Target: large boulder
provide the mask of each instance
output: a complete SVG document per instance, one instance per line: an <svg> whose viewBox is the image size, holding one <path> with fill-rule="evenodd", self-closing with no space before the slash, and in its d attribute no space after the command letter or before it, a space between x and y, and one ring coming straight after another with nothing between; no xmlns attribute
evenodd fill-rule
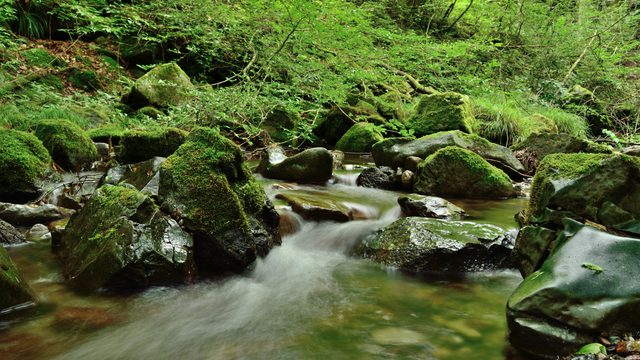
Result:
<svg viewBox="0 0 640 360"><path fill-rule="evenodd" d="M25 236L10 224L0 219L0 246L5 245L13 245L21 243L26 241Z"/></svg>
<svg viewBox="0 0 640 360"><path fill-rule="evenodd" d="M475 198L499 198L514 197L516 193L510 179L504 172L490 164L474 152L457 147L446 147L431 155L419 165L413 186L413 191L420 194L450 197Z"/></svg>
<svg viewBox="0 0 640 360"><path fill-rule="evenodd" d="M7 203L0 203L0 219L4 220L15 226L31 226L38 223L47 223L53 221L62 219L70 216L75 212L72 210L60 207L51 204L37 205L27 205Z"/></svg>
<svg viewBox="0 0 640 360"><path fill-rule="evenodd" d="M46 173L51 162L51 158L47 150L39 139L31 134L19 131L5 129L0 126L0 201L8 201L25 202L34 199L38 196L38 191L39 185Z"/></svg>
<svg viewBox="0 0 640 360"><path fill-rule="evenodd" d="M593 342L602 334L620 334L636 332L640 327L640 283L634 280L634 275L640 272L638 257L640 253L640 240L611 234L573 221L566 221L564 230L559 235L555 249L539 270L528 276L511 295L507 307L509 338L512 345L522 351L542 358L553 359L574 353L584 344Z"/></svg>
<svg viewBox="0 0 640 360"><path fill-rule="evenodd" d="M406 217L399 220L367 237L356 250L358 254L383 264L396 267L409 272L454 272L477 271L489 269L508 268L512 266L510 255L514 240L501 228L491 225L459 221L452 221L415 217Z"/></svg>
<svg viewBox="0 0 640 360"><path fill-rule="evenodd" d="M374 188L386 190L399 190L400 186L396 178L396 171L390 167L383 166L379 167L372 167L364 169L358 176L356 180L356 184L361 187Z"/></svg>
<svg viewBox="0 0 640 360"><path fill-rule="evenodd" d="M68 281L79 289L92 290L101 288L130 289L162 284L182 283L190 279L195 271L192 252L193 242L191 235L182 230L176 221L163 214L150 198L134 189L122 186L104 185L70 220L60 241L59 253L63 266L63 274Z"/></svg>
<svg viewBox="0 0 640 360"><path fill-rule="evenodd" d="M67 170L76 171L89 167L93 162L97 160L98 155L96 147L88 135L77 125L65 119L47 119L37 123L35 127L34 133L42 142L57 165Z"/></svg>
<svg viewBox="0 0 640 360"><path fill-rule="evenodd" d="M160 157L155 157L139 163L117 166L109 169L101 181L101 183L115 185L125 183L133 186L144 194L157 198L158 193L160 174L160 169L166 158Z"/></svg>
<svg viewBox="0 0 640 360"><path fill-rule="evenodd" d="M422 136L444 131L455 130L459 130L467 133L471 133L471 125L473 122L473 114L467 96L453 92L446 92L430 95L422 95L414 113L407 122L407 127L414 130L416 136Z"/></svg>
<svg viewBox="0 0 640 360"><path fill-rule="evenodd" d="M3 312L15 307L26 304L35 302L35 295L27 283L24 279L14 263L9 256L6 250L0 245L0 312Z"/></svg>
<svg viewBox="0 0 640 360"><path fill-rule="evenodd" d="M208 270L221 272L228 271L243 271L260 256L266 255L272 247L280 243L280 237L277 231L279 221L277 213L266 196L263 188L253 177L244 161L241 149L224 137L217 130L206 128L197 128L190 135L185 143L163 163L160 172L159 199L165 211L180 219L185 229L193 234L196 260L199 266ZM331 167L332 158L329 153L329 163Z"/></svg>
<svg viewBox="0 0 640 360"><path fill-rule="evenodd" d="M333 173L333 163L334 161L332 153L326 149L317 147L305 150L293 156L287 158L281 149L277 148L268 149L266 154L258 168L258 170L264 177L300 183L312 183L323 184L331 178Z"/></svg>
<svg viewBox="0 0 640 360"><path fill-rule="evenodd" d="M397 200L402 212L406 216L413 216L452 220L461 220L466 216L466 212L461 208L446 200L440 197L428 196L417 194L410 194L401 196Z"/></svg>
<svg viewBox="0 0 640 360"><path fill-rule="evenodd" d="M501 169L511 175L513 173L524 172L525 168L509 149L503 146L492 143L476 135L470 134L466 134L460 131L447 131L425 136L415 140L407 138L390 138L377 143L372 148L372 155L377 166L404 167L408 157L418 157L423 159L443 148L449 146L455 146L475 152L493 165Z"/></svg>
<svg viewBox="0 0 640 360"><path fill-rule="evenodd" d="M137 109L149 105L162 108L165 107L183 105L189 98L190 94L195 88L188 76L177 64L172 63L158 65L154 68L136 80L129 94L125 95L124 102Z"/></svg>
<svg viewBox="0 0 640 360"><path fill-rule="evenodd" d="M382 134L378 128L374 124L366 123L355 123L340 139L336 145L336 149L347 152L370 152L372 145L384 139Z"/></svg>
<svg viewBox="0 0 640 360"><path fill-rule="evenodd" d="M531 173L536 170L540 161L547 155L558 153L613 153L609 146L598 144L589 140L578 138L569 134L559 134L541 133L539 134L533 134L523 141L511 147L517 157L525 166L527 171Z"/></svg>
<svg viewBox="0 0 640 360"><path fill-rule="evenodd" d="M135 163L144 161L156 157L167 157L174 153L185 141L188 135L188 132L175 128L170 127L165 128L125 131L118 141L121 147L117 155L118 161L125 163Z"/></svg>

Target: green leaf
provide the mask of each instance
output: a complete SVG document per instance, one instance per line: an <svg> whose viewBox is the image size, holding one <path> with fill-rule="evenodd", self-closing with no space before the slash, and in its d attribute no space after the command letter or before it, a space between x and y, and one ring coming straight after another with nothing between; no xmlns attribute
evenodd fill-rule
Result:
<svg viewBox="0 0 640 360"><path fill-rule="evenodd" d="M597 265L590 263L585 263L587 262L581 264L582 267L593 271L597 274L601 273L605 270L603 268Z"/></svg>
<svg viewBox="0 0 640 360"><path fill-rule="evenodd" d="M606 355L607 353L606 347L599 343L591 343L586 345L585 345L578 350L577 355L585 355L592 354L596 355L598 354L602 354Z"/></svg>

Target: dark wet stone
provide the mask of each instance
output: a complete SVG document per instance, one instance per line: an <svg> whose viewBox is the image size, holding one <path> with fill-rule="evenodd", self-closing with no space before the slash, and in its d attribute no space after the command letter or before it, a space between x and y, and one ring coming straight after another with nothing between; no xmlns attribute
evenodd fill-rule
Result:
<svg viewBox="0 0 640 360"><path fill-rule="evenodd" d="M431 196L427 196L416 194L409 194L409 195L398 197L398 203L406 216L413 216L453 220L462 220L466 215L465 211L452 203L442 198Z"/></svg>
<svg viewBox="0 0 640 360"><path fill-rule="evenodd" d="M25 236L16 229L10 224L0 219L0 245L12 245L22 243L26 241Z"/></svg>
<svg viewBox="0 0 640 360"><path fill-rule="evenodd" d="M30 226L39 223L47 223L56 220L62 219L70 216L75 212L72 210L63 208L48 204L40 205L36 206L32 205L26 205L6 203L0 203L0 219L4 220L15 226Z"/></svg>
<svg viewBox="0 0 640 360"><path fill-rule="evenodd" d="M356 180L357 185L362 187L382 189L385 190L399 190L400 186L396 180L396 171L389 167L383 166L381 167L372 167L363 170Z"/></svg>

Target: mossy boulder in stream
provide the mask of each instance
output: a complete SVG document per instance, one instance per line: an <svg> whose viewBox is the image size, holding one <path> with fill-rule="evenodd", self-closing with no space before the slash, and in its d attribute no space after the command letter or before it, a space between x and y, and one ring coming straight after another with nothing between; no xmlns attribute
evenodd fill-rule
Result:
<svg viewBox="0 0 640 360"><path fill-rule="evenodd" d="M181 220L185 229L194 235L195 254L198 265L212 271L243 271L259 256L265 256L272 247L280 243L280 238L277 230L279 219L277 213L266 196L262 187L253 177L243 159L243 155L240 149L216 130L207 128L198 128L192 132L185 143L163 163L160 172L159 198L163 209Z"/></svg>
<svg viewBox="0 0 640 360"><path fill-rule="evenodd" d="M35 301L35 295L21 274L5 249L0 245L0 311L5 311L9 308Z"/></svg>
<svg viewBox="0 0 640 360"><path fill-rule="evenodd" d="M191 235L182 230L176 221L163 214L149 197L129 187L106 185L98 190L82 209L72 216L61 239L59 254L62 260L64 277L74 286L80 289L91 290L102 288L130 289L163 284L181 283L190 279L195 271L193 260L193 241Z"/></svg>
<svg viewBox="0 0 640 360"><path fill-rule="evenodd" d="M415 217L407 217L398 220L366 238L360 246L356 249L356 253L375 261L411 272L461 272L512 267L510 256L513 240L503 229L490 225L459 221L452 221Z"/></svg>
<svg viewBox="0 0 640 360"><path fill-rule="evenodd" d="M66 170L77 171L88 167L97 159L98 155L96 147L88 135L77 125L65 119L48 119L40 121L36 124L34 133L42 142L55 162L57 164Z"/></svg>
<svg viewBox="0 0 640 360"><path fill-rule="evenodd" d="M0 201L25 202L33 199L38 196L38 185L45 175L51 163L51 158L47 150L39 139L31 134L15 130L4 129L0 127Z"/></svg>
<svg viewBox="0 0 640 360"><path fill-rule="evenodd" d="M379 129L374 124L366 123L356 123L348 130L336 144L336 149L347 152L369 152L373 144L383 140L383 136Z"/></svg>
<svg viewBox="0 0 640 360"><path fill-rule="evenodd" d="M268 149L257 170L265 177L270 178L301 183L312 183L323 184L331 178L333 173L333 165L334 161L332 153L324 148L318 147L305 150L291 157L286 157L282 149L274 148Z"/></svg>
<svg viewBox="0 0 640 360"><path fill-rule="evenodd" d="M414 114L407 122L407 127L414 130L416 136L424 136L442 131L459 130L467 133L471 133L471 125L473 121L473 114L467 96L453 92L446 92L430 95L425 95L421 97Z"/></svg>
<svg viewBox="0 0 640 360"><path fill-rule="evenodd" d="M503 198L516 196L510 178L502 171L494 167L478 155L471 151L456 147L447 147L437 151L419 164L413 187L413 191L420 194L429 195L470 198Z"/></svg>
<svg viewBox="0 0 640 360"><path fill-rule="evenodd" d="M472 151L513 177L519 177L518 173L526 171L524 167L509 149L503 146L492 143L474 134L468 134L455 130L441 132L425 136L415 140L407 138L389 138L377 143L372 146L372 155L377 166L404 167L408 157L418 157L424 159L439 150L449 146L454 146Z"/></svg>
<svg viewBox="0 0 640 360"><path fill-rule="evenodd" d="M188 135L186 131L175 128L170 127L163 128L127 131L122 134L119 140L121 148L117 155L118 160L125 163L135 163L144 161L156 157L167 157L174 153L185 141Z"/></svg>
<svg viewBox="0 0 640 360"><path fill-rule="evenodd" d="M409 216L413 216L453 220L461 220L466 216L466 212L461 208L442 198L431 196L426 196L418 194L408 194L398 198L398 203L401 208L404 215Z"/></svg>
<svg viewBox="0 0 640 360"><path fill-rule="evenodd" d="M189 99L190 93L195 88L188 76L177 64L172 63L158 65L154 68L145 74L136 81L129 94L125 95L124 102L137 109L148 105L155 106L160 108L180 105L185 103Z"/></svg>
<svg viewBox="0 0 640 360"><path fill-rule="evenodd" d="M618 236L572 221L566 221L564 230L559 235L555 249L539 270L528 276L511 295L507 307L507 314L510 343L518 349L536 357L553 359L574 353L584 344L594 342L602 334L621 334L634 332L640 328L640 283L634 278L640 271L638 256L640 252L640 239Z"/></svg>

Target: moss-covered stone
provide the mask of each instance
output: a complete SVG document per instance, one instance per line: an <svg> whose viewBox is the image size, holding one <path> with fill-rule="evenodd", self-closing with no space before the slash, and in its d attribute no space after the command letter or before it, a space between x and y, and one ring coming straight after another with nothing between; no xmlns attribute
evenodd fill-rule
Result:
<svg viewBox="0 0 640 360"><path fill-rule="evenodd" d="M372 145L384 139L382 134L378 128L374 124L364 123L357 123L352 126L342 137L336 144L336 149L348 152L370 152Z"/></svg>
<svg viewBox="0 0 640 360"><path fill-rule="evenodd" d="M300 115L295 111L281 107L279 107L272 110L267 116L261 127L266 130L271 138L272 139L277 142L283 142L289 140L287 136L287 131L294 130L301 120Z"/></svg>
<svg viewBox="0 0 640 360"><path fill-rule="evenodd" d="M35 301L35 295L21 274L5 249L0 245L0 311L6 310L12 307Z"/></svg>
<svg viewBox="0 0 640 360"><path fill-rule="evenodd" d="M468 198L501 198L514 196L515 192L508 176L502 171L494 167L481 157L471 151L456 147L446 147L431 155L419 165L413 188L414 192L427 195L431 195Z"/></svg>
<svg viewBox="0 0 640 360"><path fill-rule="evenodd" d="M442 131L457 130L470 133L473 120L473 115L467 96L452 92L445 92L431 95L426 95L422 97L414 112L407 122L407 126L415 131L415 136L422 136L431 134Z"/></svg>
<svg viewBox="0 0 640 360"><path fill-rule="evenodd" d="M270 178L301 183L310 183L323 184L332 177L334 160L331 152L324 148L317 147L305 150L293 156L287 158L281 150L275 149L268 149L268 154L263 159L257 170L264 176Z"/></svg>
<svg viewBox="0 0 640 360"><path fill-rule="evenodd" d="M505 231L495 226L468 222L444 220L415 217L405 217L367 237L357 249L355 253L387 265L394 266L409 272L460 272L511 267L510 254L513 241L506 238Z"/></svg>
<svg viewBox="0 0 640 360"><path fill-rule="evenodd" d="M278 216L263 190L253 177L243 159L241 150L229 140L223 137L216 129L198 128L191 133L186 142L161 166L159 196L164 210L181 218L186 229L194 234L195 254L199 265L214 271L242 271L260 255L265 255L272 247L280 242L277 232Z"/></svg>
<svg viewBox="0 0 640 360"><path fill-rule="evenodd" d="M21 55L24 59L26 65L41 68L47 68L59 66L63 65L62 61L55 57L48 51L44 49L40 48L31 48L21 52Z"/></svg>
<svg viewBox="0 0 640 360"><path fill-rule="evenodd" d="M190 94L195 88L188 76L176 63L169 63L157 66L138 79L135 83L129 94L124 99L125 102L135 108L139 108L150 105L162 108L172 106L177 106L185 103L189 98Z"/></svg>
<svg viewBox="0 0 640 360"><path fill-rule="evenodd" d="M119 145L120 141L125 134L126 130L119 126L115 125L104 125L87 131L88 136L95 142L99 142L106 143L110 144L114 146Z"/></svg>
<svg viewBox="0 0 640 360"><path fill-rule="evenodd" d="M126 131L122 133L119 143L121 145L121 149L117 156L119 161L127 163L134 163L144 161L156 156L167 157L174 153L185 141L188 135L186 131L170 127L155 129Z"/></svg>
<svg viewBox="0 0 640 360"><path fill-rule="evenodd" d="M64 276L71 284L80 289L91 290L104 287L122 289L139 288L157 284L178 283L186 281L192 276L195 269L193 264L191 236L182 230L176 221L164 215L150 198L134 189L121 186L105 185L89 200L85 206L70 219L60 243L60 256L62 260Z"/></svg>
<svg viewBox="0 0 640 360"><path fill-rule="evenodd" d="M164 113L158 109L152 106L145 106L137 111L138 114L141 114L149 117L153 119L156 119L163 115Z"/></svg>
<svg viewBox="0 0 640 360"><path fill-rule="evenodd" d="M91 70L89 70L74 68L69 71L67 78L69 82L74 88L83 90L88 91L92 91L99 90L103 87L95 72Z"/></svg>
<svg viewBox="0 0 640 360"><path fill-rule="evenodd" d="M47 150L39 139L31 134L19 131L0 128L0 201L26 201L35 198L37 195L38 188L37 184L44 176L51 162L51 158Z"/></svg>
<svg viewBox="0 0 640 360"><path fill-rule="evenodd" d="M372 146L372 155L377 166L403 167L407 158L411 156L418 157L424 159L440 149L449 146L455 146L472 151L481 156L495 166L510 174L514 172L520 172L525 171L525 168L509 149L503 146L492 143L474 134L467 134L457 130L427 135L415 140L407 138L389 138L377 143Z"/></svg>
<svg viewBox="0 0 640 360"><path fill-rule="evenodd" d="M42 142L55 162L64 169L69 170L77 171L88 166L98 158L97 150L93 142L85 132L77 125L67 120L61 119L49 119L40 121L36 124L34 133Z"/></svg>
<svg viewBox="0 0 640 360"><path fill-rule="evenodd" d="M313 130L313 133L328 146L334 146L353 125L358 122L367 122L379 125L385 124L386 120L378 114L375 106L361 100L354 106L349 106L335 107L328 111L327 115L323 118Z"/></svg>

